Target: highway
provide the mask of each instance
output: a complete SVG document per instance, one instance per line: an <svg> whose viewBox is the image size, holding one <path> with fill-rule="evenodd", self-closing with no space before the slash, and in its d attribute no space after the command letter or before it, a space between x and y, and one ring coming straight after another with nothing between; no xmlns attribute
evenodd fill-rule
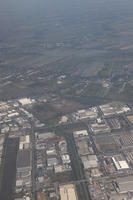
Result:
<svg viewBox="0 0 133 200"><path fill-rule="evenodd" d="M76 183L77 191L79 199L90 200L91 200L91 197L89 191L88 185L88 181L86 179L83 167L80 159L78 155L77 149L74 141L73 135L68 135L70 136L66 137L68 145L68 148L71 159L73 174L75 179L76 180L72 182L75 183Z"/></svg>
<svg viewBox="0 0 133 200"><path fill-rule="evenodd" d="M19 142L18 138L8 138L7 141L5 153L3 172L3 174L1 182L0 199L1 200L13 200L14 192L15 183L16 171L16 162L18 147Z"/></svg>
<svg viewBox="0 0 133 200"><path fill-rule="evenodd" d="M31 122L31 143L32 147L31 145L32 149L32 190L33 200L37 200L36 191L36 158L35 143L35 139L34 126L32 120Z"/></svg>

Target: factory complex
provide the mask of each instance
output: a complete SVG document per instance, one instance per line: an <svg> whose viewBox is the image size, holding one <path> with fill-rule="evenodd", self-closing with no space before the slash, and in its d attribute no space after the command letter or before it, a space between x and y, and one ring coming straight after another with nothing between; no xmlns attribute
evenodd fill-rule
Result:
<svg viewBox="0 0 133 200"><path fill-rule="evenodd" d="M133 200L133 112L133 106L119 102L114 102L90 108L81 109L57 118L52 127L50 127L38 119L33 111L35 105L40 103L40 99L28 98L24 98L0 103L0 170L8 177L12 176L12 184L14 200L83 200ZM10 175L8 172L9 166L14 166ZM2 184L4 186L4 178Z"/></svg>

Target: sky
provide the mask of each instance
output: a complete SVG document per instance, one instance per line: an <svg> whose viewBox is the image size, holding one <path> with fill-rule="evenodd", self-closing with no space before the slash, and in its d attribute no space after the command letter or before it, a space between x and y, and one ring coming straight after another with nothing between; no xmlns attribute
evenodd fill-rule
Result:
<svg viewBox="0 0 133 200"><path fill-rule="evenodd" d="M32 25L41 23L46 17L53 16L60 16L66 18L71 17L69 16L78 17L76 18L81 17L86 13L90 13L90 18L95 21L96 20L103 15L103 18L118 15L125 18L129 15L133 15L133 1L131 0L0 0L0 37L6 34L13 30L18 26L23 25Z"/></svg>

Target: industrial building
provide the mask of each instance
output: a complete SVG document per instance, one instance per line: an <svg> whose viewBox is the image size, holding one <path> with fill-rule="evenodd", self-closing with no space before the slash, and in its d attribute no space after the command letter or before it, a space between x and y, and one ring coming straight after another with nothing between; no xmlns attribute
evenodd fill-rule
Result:
<svg viewBox="0 0 133 200"><path fill-rule="evenodd" d="M100 177L102 175L101 171L97 168L92 168L91 171L91 177Z"/></svg>
<svg viewBox="0 0 133 200"><path fill-rule="evenodd" d="M112 157L113 162L117 170L120 170L129 169L129 166L127 162L123 157L122 155L119 155Z"/></svg>
<svg viewBox="0 0 133 200"><path fill-rule="evenodd" d="M47 149L46 152L47 156L56 156L57 154L55 147L54 146L52 147Z"/></svg>
<svg viewBox="0 0 133 200"><path fill-rule="evenodd" d="M73 115L74 120L78 121L79 120L89 119L93 120L91 119L96 119L98 115L98 112L96 107L94 107L87 109L79 110L75 113Z"/></svg>
<svg viewBox="0 0 133 200"><path fill-rule="evenodd" d="M54 166L54 170L55 174L66 172L71 171L72 170L71 165L67 164L63 164L65 165L58 165Z"/></svg>
<svg viewBox="0 0 133 200"><path fill-rule="evenodd" d="M47 198L46 194L43 192L38 192L37 195L37 200L46 200Z"/></svg>
<svg viewBox="0 0 133 200"><path fill-rule="evenodd" d="M18 151L17 160L17 164L16 168L17 166L16 182L16 191L21 188L25 188L25 190L30 190L31 186L31 172L32 168L31 163L32 159L31 161L31 153L29 149L23 149L25 150L20 150Z"/></svg>
<svg viewBox="0 0 133 200"><path fill-rule="evenodd" d="M23 99L19 99L18 102L23 106L29 105L35 103L35 100L34 99L26 98L21 98Z"/></svg>
<svg viewBox="0 0 133 200"><path fill-rule="evenodd" d="M133 164L133 149L132 151L126 152L123 153L125 154L128 164L129 162L132 166Z"/></svg>
<svg viewBox="0 0 133 200"><path fill-rule="evenodd" d="M66 116L62 116L59 122L59 124L63 124L68 122L68 117Z"/></svg>
<svg viewBox="0 0 133 200"><path fill-rule="evenodd" d="M4 102L0 102L0 112L3 111L1 112L6 111L9 109L9 105L8 104Z"/></svg>
<svg viewBox="0 0 133 200"><path fill-rule="evenodd" d="M121 125L118 119L114 118L109 118L108 120L107 118L107 123L108 123L112 131L113 130L117 130L121 128Z"/></svg>
<svg viewBox="0 0 133 200"><path fill-rule="evenodd" d="M81 156L89 154L89 152L88 141L86 140L79 140L78 142L77 140L76 147L77 145L78 154Z"/></svg>
<svg viewBox="0 0 133 200"><path fill-rule="evenodd" d="M25 136L20 136L19 148L20 150L24 149L28 149L30 146L30 136L28 135L23 135Z"/></svg>
<svg viewBox="0 0 133 200"><path fill-rule="evenodd" d="M100 152L111 152L109 151L113 152L112 151L116 152L116 150L120 148L120 145L115 139L112 135L108 135L104 134L106 135L96 135L95 138L95 144L97 148Z"/></svg>
<svg viewBox="0 0 133 200"><path fill-rule="evenodd" d="M104 116L105 117L109 117L114 115L118 115L123 113L127 113L131 111L129 107L126 105L119 103L109 103L111 104L106 104L99 106Z"/></svg>
<svg viewBox="0 0 133 200"><path fill-rule="evenodd" d="M17 157L17 166L18 172L20 169L20 172L22 168L22 171L24 167L25 168L31 169L31 154L30 150L19 150Z"/></svg>
<svg viewBox="0 0 133 200"><path fill-rule="evenodd" d="M119 193L126 193L133 192L133 176L129 176L125 177L117 178L118 189Z"/></svg>
<svg viewBox="0 0 133 200"><path fill-rule="evenodd" d="M58 145L60 152L60 154L67 154L68 150L67 149L67 144L65 140L63 140L59 142Z"/></svg>
<svg viewBox="0 0 133 200"><path fill-rule="evenodd" d="M63 164L68 164L72 161L70 161L70 156L67 154L63 155L61 157Z"/></svg>
<svg viewBox="0 0 133 200"><path fill-rule="evenodd" d="M56 157L51 157L53 158L48 158L47 161L47 165L48 167L52 167L58 164L58 161Z"/></svg>
<svg viewBox="0 0 133 200"><path fill-rule="evenodd" d="M87 137L88 135L88 134L87 130L81 130L73 132L73 135L75 139L78 138Z"/></svg>
<svg viewBox="0 0 133 200"><path fill-rule="evenodd" d="M121 146L130 147L132 147L133 145L133 135L129 132L130 133L125 133L124 131L124 133L120 135L120 139L119 140L121 144Z"/></svg>
<svg viewBox="0 0 133 200"><path fill-rule="evenodd" d="M45 133L36 133L36 136L37 140L41 140L42 141L43 140L50 139L56 136L55 133L51 132L47 132Z"/></svg>
<svg viewBox="0 0 133 200"><path fill-rule="evenodd" d="M98 166L98 160L96 155L88 155L86 156L82 156L81 159L85 170L86 169L97 168Z"/></svg>
<svg viewBox="0 0 133 200"><path fill-rule="evenodd" d="M95 134L106 133L110 133L111 131L111 130L108 124L104 121L100 122L102 123L92 123L90 126L91 131Z"/></svg>
<svg viewBox="0 0 133 200"><path fill-rule="evenodd" d="M16 198L13 200L31 200L31 198L27 196L28 197L25 196L21 198Z"/></svg>
<svg viewBox="0 0 133 200"><path fill-rule="evenodd" d="M61 200L78 200L76 190L74 185L72 184L67 184L65 185L60 185L59 188L60 196Z"/></svg>
<svg viewBox="0 0 133 200"><path fill-rule="evenodd" d="M19 116L19 113L17 112L13 112L7 115L9 116L7 117L11 118Z"/></svg>
<svg viewBox="0 0 133 200"><path fill-rule="evenodd" d="M130 123L133 124L133 115L128 115L127 117Z"/></svg>
<svg viewBox="0 0 133 200"><path fill-rule="evenodd" d="M37 162L36 160L37 168L37 178L36 182L38 190L40 189L44 189L48 187L54 183L52 183L52 179L55 175L56 179L61 173L65 173L66 177L67 175L69 176L71 170L72 170L71 166L71 162L70 157L68 153L67 147L67 143L64 139L63 137L56 136L54 132L50 132L42 133L38 132L40 133L36 133L36 154Z"/></svg>

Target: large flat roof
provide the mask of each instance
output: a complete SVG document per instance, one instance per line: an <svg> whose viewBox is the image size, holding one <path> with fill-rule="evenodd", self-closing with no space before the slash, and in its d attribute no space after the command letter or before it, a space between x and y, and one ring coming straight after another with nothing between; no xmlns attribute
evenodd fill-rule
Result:
<svg viewBox="0 0 133 200"><path fill-rule="evenodd" d="M31 165L31 155L30 150L26 149L27 150L21 150L18 152L17 159L17 168L19 168L30 167Z"/></svg>
<svg viewBox="0 0 133 200"><path fill-rule="evenodd" d="M129 115L128 117L127 115L128 120L132 123L133 123L133 115Z"/></svg>
<svg viewBox="0 0 133 200"><path fill-rule="evenodd" d="M59 188L61 200L79 200L77 198L76 189L75 191L75 186L72 184L68 184L64 185L61 185Z"/></svg>
<svg viewBox="0 0 133 200"><path fill-rule="evenodd" d="M119 186L119 190L121 190L118 192L122 193L133 192L133 176L130 176L126 177L118 178L117 181Z"/></svg>
<svg viewBox="0 0 133 200"><path fill-rule="evenodd" d="M89 153L88 141L84 140L79 141L77 143L78 151L80 155L85 155Z"/></svg>
<svg viewBox="0 0 133 200"><path fill-rule="evenodd" d="M55 137L56 136L54 132L48 132L44 133L39 133L38 135L38 139L40 140L43 139L41 140L45 139L43 140L47 139L50 139Z"/></svg>

